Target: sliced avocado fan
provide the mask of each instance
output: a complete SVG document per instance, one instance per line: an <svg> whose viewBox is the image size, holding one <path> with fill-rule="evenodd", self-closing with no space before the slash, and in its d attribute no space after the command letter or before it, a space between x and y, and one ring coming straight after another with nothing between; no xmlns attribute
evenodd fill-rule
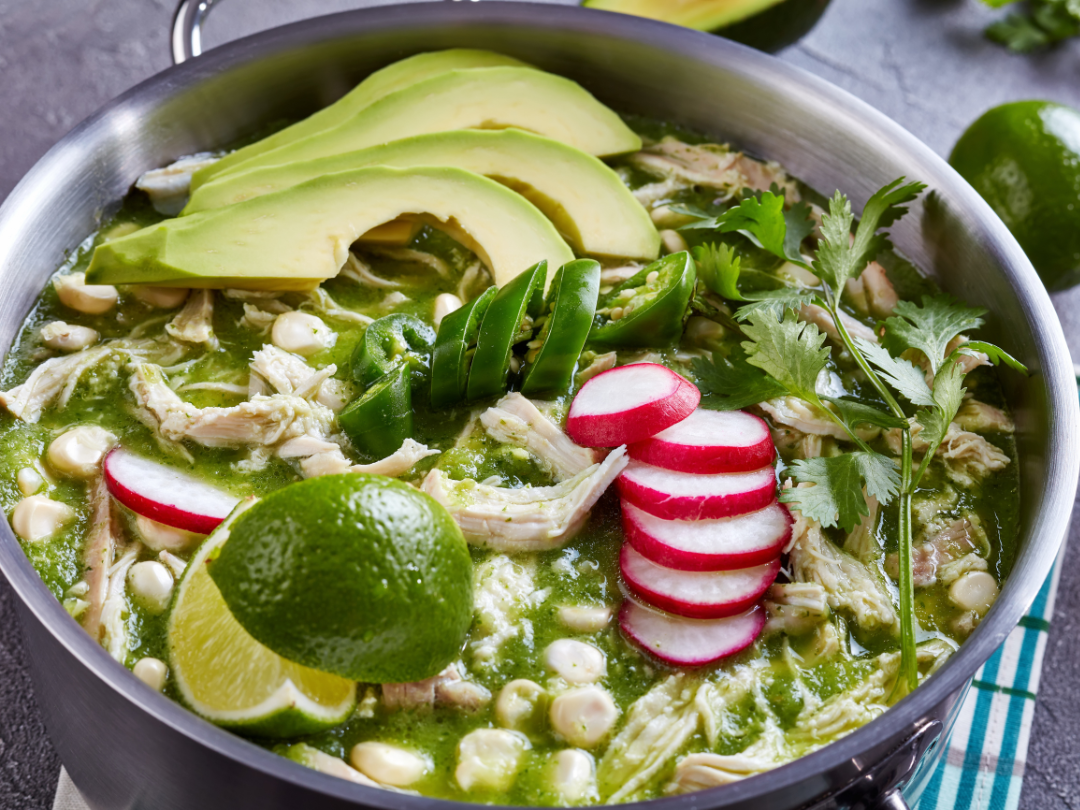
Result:
<svg viewBox="0 0 1080 810"><path fill-rule="evenodd" d="M96 247L86 277L92 284L150 284L164 286L274 290L307 290L338 274L354 241L373 227L412 214L447 232L478 255L491 270L496 284L502 285L541 259L558 268L575 257L549 220L524 197L485 177L460 169L445 167L412 168L370 167L318 177L294 187L226 207L163 222Z"/></svg>
<svg viewBox="0 0 1080 810"><path fill-rule="evenodd" d="M401 89L364 108L339 125L231 166L230 173L315 159L366 148L417 135L463 129L521 129L551 138L598 157L637 151L641 146L641 140L618 116L572 80L533 69L516 67L494 67L452 71ZM193 181L193 190L210 178L197 175Z"/></svg>
<svg viewBox="0 0 1080 810"><path fill-rule="evenodd" d="M215 209L286 189L323 175L377 165L407 168L422 166L453 166L495 179L526 197L553 222L565 239L580 252L593 255L652 260L659 255L660 237L648 214L613 170L596 158L557 141L521 131L459 130L418 136L359 151L343 153L313 160L228 174L201 187L193 195L182 216Z"/></svg>
<svg viewBox="0 0 1080 810"><path fill-rule="evenodd" d="M304 119L269 136L229 154L197 173L193 180L193 188L229 171L234 166L264 153L339 125L364 108L384 97L411 85L452 70L499 66L530 67L526 63L491 51L468 49L451 49L420 54L395 62L373 73L339 100Z"/></svg>

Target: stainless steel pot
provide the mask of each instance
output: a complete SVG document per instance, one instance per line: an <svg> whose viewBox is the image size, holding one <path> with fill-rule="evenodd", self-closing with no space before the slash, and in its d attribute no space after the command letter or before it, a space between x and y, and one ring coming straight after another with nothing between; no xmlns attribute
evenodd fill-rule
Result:
<svg viewBox="0 0 1080 810"><path fill-rule="evenodd" d="M1002 375L1016 419L1022 490L1020 554L999 599L973 636L935 676L882 717L833 745L769 773L712 791L655 801L656 810L703 808L903 807L899 786L913 799L933 764L972 675L1014 627L1044 581L1062 541L1077 485L1080 417L1069 355L1053 308L1031 265L992 210L944 162L904 130L855 98L789 65L717 38L631 17L537 4L486 2L477 5L436 3L379 8L310 20L232 43L151 78L77 127L40 161L0 208L0 345L6 351L49 274L113 210L139 173L195 151L227 144L274 120L308 113L334 99L378 66L419 51L456 46L496 49L576 79L616 109L673 119L780 162L822 192L842 187L860 205L878 187L902 174L928 183L932 192L893 230L896 245L951 292L990 310L988 332L1035 371L1032 376ZM307 770L212 726L146 687L91 641L41 583L6 524L0 530L0 565L17 593L36 694L60 757L93 807L101 809L235 810L239 808L356 807L437 810L445 803L370 789ZM180 30L197 22L197 5L178 15ZM174 41L182 55L190 45L185 35Z"/></svg>

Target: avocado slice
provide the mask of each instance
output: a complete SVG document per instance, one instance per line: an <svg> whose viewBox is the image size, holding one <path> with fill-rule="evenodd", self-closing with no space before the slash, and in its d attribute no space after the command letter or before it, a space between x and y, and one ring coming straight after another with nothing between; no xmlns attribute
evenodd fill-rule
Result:
<svg viewBox="0 0 1080 810"><path fill-rule="evenodd" d="M193 188L227 172L238 164L264 153L339 125L364 108L384 97L409 86L449 71L482 67L504 66L529 67L526 63L491 51L468 49L451 49L442 51L423 53L395 62L371 74L339 100L304 119L269 136L233 152L197 173L193 180Z"/></svg>
<svg viewBox="0 0 1080 810"><path fill-rule="evenodd" d="M338 126L262 154L231 167L232 173L320 158L366 148L417 135L463 129L521 129L552 138L593 155L607 156L640 150L641 140L618 116L572 80L533 69L516 67L492 67L448 72L400 90L368 106Z"/></svg>
<svg viewBox="0 0 1080 810"><path fill-rule="evenodd" d="M420 166L453 166L488 176L522 194L543 212L576 250L585 254L652 260L659 256L660 238L647 211L633 196L616 173L597 158L554 140L517 130L457 130L414 137L367 149L306 161L229 174L201 187L194 194L181 216L217 208L288 188L322 175L375 165L405 168Z"/></svg>
<svg viewBox="0 0 1080 810"><path fill-rule="evenodd" d="M265 290L307 290L336 275L347 260L349 247L356 239L377 226L407 215L418 216L449 233L475 252L492 271L496 285L502 285L542 259L558 267L575 256L543 214L520 195L491 180L460 169L444 167L412 168L370 167L316 178L291 188L233 205L182 218L170 219L96 247L86 279L93 284L149 284L171 286Z"/></svg>
<svg viewBox="0 0 1080 810"><path fill-rule="evenodd" d="M775 52L795 42L811 30L828 6L829 0L683 0L679 3L668 0L584 0L585 7L645 17L716 34L767 52Z"/></svg>

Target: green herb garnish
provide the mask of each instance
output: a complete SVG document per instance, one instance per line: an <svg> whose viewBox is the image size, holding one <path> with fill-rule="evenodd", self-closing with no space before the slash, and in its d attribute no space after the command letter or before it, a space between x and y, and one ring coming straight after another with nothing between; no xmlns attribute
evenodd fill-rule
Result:
<svg viewBox="0 0 1080 810"><path fill-rule="evenodd" d="M1026 53L1047 48L1061 41L1080 35L1080 0L1029 0L1022 11L1013 11L1003 18L991 24L986 30L987 37L1017 53ZM1017 0L983 0L988 5L997 8L1013 4Z"/></svg>

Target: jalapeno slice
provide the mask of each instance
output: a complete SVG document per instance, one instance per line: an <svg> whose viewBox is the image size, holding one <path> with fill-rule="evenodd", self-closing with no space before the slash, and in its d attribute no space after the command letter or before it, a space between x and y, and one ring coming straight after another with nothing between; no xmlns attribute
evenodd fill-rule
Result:
<svg viewBox="0 0 1080 810"><path fill-rule="evenodd" d="M513 346L532 337L533 322L543 308L547 263L541 261L506 284L493 299L483 318L468 379L467 394L470 400L499 395L506 390Z"/></svg>
<svg viewBox="0 0 1080 810"><path fill-rule="evenodd" d="M661 347L670 345L680 337L696 281L696 268L689 252L683 251L665 257L649 265L601 298L589 341L613 346L628 347Z"/></svg>
<svg viewBox="0 0 1080 810"><path fill-rule="evenodd" d="M360 452L376 458L383 458L398 450L406 438L410 438L413 433L413 418L410 375L410 364L401 363L386 375L376 381L359 397L342 410L338 417L340 426Z"/></svg>
<svg viewBox="0 0 1080 810"><path fill-rule="evenodd" d="M551 391L564 391L568 389L579 357L591 330L597 305L600 277L600 265L593 260L583 259L568 263L558 270L550 288L548 299L542 314L535 324L541 330L529 343L525 358L527 365L522 386L522 393L528 395Z"/></svg>
<svg viewBox="0 0 1080 810"><path fill-rule="evenodd" d="M431 403L433 408L445 408L454 406L466 397L469 369L484 316L499 289L493 285L471 301L443 318L434 344L431 365Z"/></svg>
<svg viewBox="0 0 1080 810"><path fill-rule="evenodd" d="M400 313L396 313L378 319L369 325L355 351L352 360L352 377L366 387L387 374L403 362L425 371L429 368L431 351L436 335L431 326L412 316Z"/></svg>

